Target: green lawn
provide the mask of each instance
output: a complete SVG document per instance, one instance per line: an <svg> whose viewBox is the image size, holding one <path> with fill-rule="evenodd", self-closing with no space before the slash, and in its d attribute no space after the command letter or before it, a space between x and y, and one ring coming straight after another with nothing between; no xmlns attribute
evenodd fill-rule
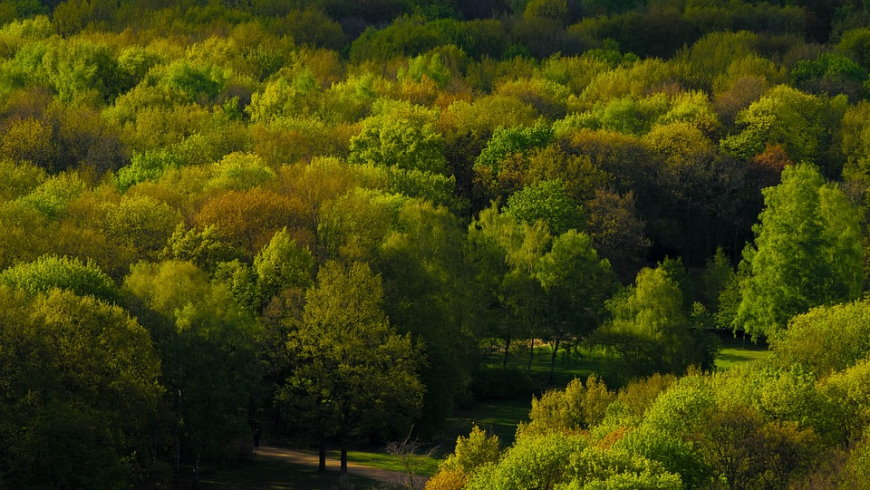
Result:
<svg viewBox="0 0 870 490"><path fill-rule="evenodd" d="M399 457L381 452L357 451L348 451L348 461L376 468L404 473L406 469ZM414 464L417 474L422 475L430 476L436 473L441 460L435 457L423 455L415 455ZM329 451L327 457L336 460L340 458L340 451Z"/></svg>
<svg viewBox="0 0 870 490"><path fill-rule="evenodd" d="M718 369L728 369L734 366L755 360L769 358L772 353L765 347L747 344L747 347L733 345L723 346L716 358L715 364Z"/></svg>
<svg viewBox="0 0 870 490"><path fill-rule="evenodd" d="M340 482L337 474L329 472L319 473L316 468L298 465L254 455L251 459L243 463L239 467L203 474L198 488L205 490L226 490L309 489L313 488L324 489L340 488ZM383 484L364 478L347 476L345 480L347 487L358 489L368 489L381 488ZM176 487L180 489L192 488L190 482L181 481Z"/></svg>
<svg viewBox="0 0 870 490"><path fill-rule="evenodd" d="M527 344L514 344L509 353L508 360L509 367L529 372L534 384L535 392L541 392L548 388L562 388L575 377L585 378L594 373L600 374L605 372L607 358L603 351L599 349L583 347L569 351L561 348L557 355L553 373L553 380L549 383L550 368L552 349L551 345L544 345L536 344L532 358L531 369L529 371L529 349ZM492 368L500 368L503 364L503 351L492 351L487 357L486 364Z"/></svg>
<svg viewBox="0 0 870 490"><path fill-rule="evenodd" d="M531 396L520 399L477 402L468 408L456 411L453 416L448 419L445 435L445 452L452 452L456 437L460 435L467 436L473 424L477 424L481 428L499 436L503 448L513 443L517 425L522 421L527 421L531 403Z"/></svg>

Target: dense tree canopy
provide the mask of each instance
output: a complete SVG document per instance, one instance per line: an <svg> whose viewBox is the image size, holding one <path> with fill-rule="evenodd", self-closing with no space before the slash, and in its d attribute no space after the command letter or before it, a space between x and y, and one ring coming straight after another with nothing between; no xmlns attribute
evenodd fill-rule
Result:
<svg viewBox="0 0 870 490"><path fill-rule="evenodd" d="M870 7L856 0L449 0L183 1L1 0L0 22L0 413L0 487L85 488L168 487L188 469L215 468L250 454L251 435L260 431L302 445L378 446L409 433L436 441L456 408L489 397L536 394L530 418L508 450L482 430L463 438L434 481L447 487L734 488L858 486L868 474L866 297L870 272ZM728 373L713 373L714 327L768 341L775 354L769 363ZM606 359L596 376L552 391L556 360L580 351ZM550 380L532 388L531 375L545 350ZM522 369L508 366L523 353Z"/></svg>

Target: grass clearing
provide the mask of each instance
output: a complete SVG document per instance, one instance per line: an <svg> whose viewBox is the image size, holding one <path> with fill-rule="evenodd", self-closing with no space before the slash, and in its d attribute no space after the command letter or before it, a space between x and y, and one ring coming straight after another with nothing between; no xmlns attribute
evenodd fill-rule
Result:
<svg viewBox="0 0 870 490"><path fill-rule="evenodd" d="M586 347L585 346L568 349L564 349L560 346L553 368L553 379L550 383L550 371L552 355L552 346L538 342L534 349L530 364L530 351L528 343L514 344L508 354L508 367L529 373L534 384L534 393L538 393L550 388L562 388L575 377L585 378L592 374L601 374L606 372L608 358L602 349ZM503 350L495 348L485 357L488 368L497 369L503 367L504 355ZM533 393L528 393L529 399Z"/></svg>
<svg viewBox="0 0 870 490"><path fill-rule="evenodd" d="M724 370L751 361L765 359L771 356L773 352L761 347L723 347L717 356L715 362L716 367Z"/></svg>
<svg viewBox="0 0 870 490"><path fill-rule="evenodd" d="M361 451L352 451L348 450L348 461L380 469L404 473L406 470L404 465L399 457L394 455L379 452ZM430 476L436 473L441 460L433 456L419 455L415 455L415 466L417 469L416 473L422 475ZM327 452L327 458L338 460L340 457L340 452L336 450Z"/></svg>
<svg viewBox="0 0 870 490"><path fill-rule="evenodd" d="M454 415L447 420L447 426L445 430L445 437L449 442L445 440L446 452L452 452L455 441L458 436L467 436L474 424L486 430L490 433L498 435L502 443L502 447L506 447L513 443L516 429L520 422L527 421L531 403L531 395L527 398L478 402L467 408L458 410Z"/></svg>
<svg viewBox="0 0 870 490"><path fill-rule="evenodd" d="M749 340L745 338L736 338L729 336L721 338L721 348L715 360L715 366L719 369L725 370L735 366L756 360L766 359L773 354L765 343L753 343Z"/></svg>

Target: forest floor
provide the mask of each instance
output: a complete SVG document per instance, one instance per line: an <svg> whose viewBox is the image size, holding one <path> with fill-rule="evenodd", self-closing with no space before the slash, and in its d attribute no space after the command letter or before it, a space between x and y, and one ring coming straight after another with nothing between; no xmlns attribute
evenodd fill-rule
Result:
<svg viewBox="0 0 870 490"><path fill-rule="evenodd" d="M405 473L375 467L348 460L348 476L339 478L339 461L331 453L327 459L327 472L317 472L318 462L317 452L278 447L260 446L250 460L238 467L219 471L209 475L204 475L198 488L204 490L264 490L268 489L345 488L373 489L380 488L405 488L409 478ZM414 488L422 488L428 476L419 475L414 478ZM177 488L189 488L182 484Z"/></svg>

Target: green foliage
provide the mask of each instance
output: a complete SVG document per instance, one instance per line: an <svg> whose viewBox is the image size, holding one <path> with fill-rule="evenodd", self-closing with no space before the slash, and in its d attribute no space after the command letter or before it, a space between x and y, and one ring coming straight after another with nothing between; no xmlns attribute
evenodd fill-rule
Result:
<svg viewBox="0 0 870 490"><path fill-rule="evenodd" d="M213 166L213 175L207 185L207 189L224 190L243 190L260 186L275 179L275 172L268 167L260 157L254 154L232 153L227 155Z"/></svg>
<svg viewBox="0 0 870 490"><path fill-rule="evenodd" d="M702 488L710 483L712 475L712 469L693 448L692 444L673 435L654 428L644 427L630 433L618 443L616 447L631 452L649 460L659 462L667 472L677 475L688 488Z"/></svg>
<svg viewBox="0 0 870 490"><path fill-rule="evenodd" d="M120 168L118 174L118 185L121 190L125 190L140 182L159 179L163 174L167 170L181 165L181 160L172 150L161 149L142 153L134 154L130 165Z"/></svg>
<svg viewBox="0 0 870 490"><path fill-rule="evenodd" d="M342 448L346 448L351 437L389 433L409 426L420 405L423 388L416 373L419 355L409 336L397 334L382 311L383 289L380 277L373 274L366 264L357 262L347 267L331 260L319 270L316 287L308 291L302 319L304 327L292 333L287 347L298 356L300 363L288 380L281 396L282 403L307 407L306 419L318 436L335 435L342 441Z"/></svg>
<svg viewBox="0 0 870 490"><path fill-rule="evenodd" d="M866 28L853 29L844 33L836 47L837 51L848 56L853 60L865 68L870 67L870 29Z"/></svg>
<svg viewBox="0 0 870 490"><path fill-rule="evenodd" d="M801 364L807 367L820 376L847 368L870 354L870 302L866 299L827 307L821 306L794 317L789 321L787 329L771 339L771 346L784 365Z"/></svg>
<svg viewBox="0 0 870 490"><path fill-rule="evenodd" d="M582 430L587 429L599 424L604 418L606 408L615 400L616 394L608 390L605 384L593 374L584 382L576 378L567 385L564 391L549 391L536 398L532 398L529 424L520 426L517 431L518 435L522 438L551 433L578 433Z"/></svg>
<svg viewBox="0 0 870 490"><path fill-rule="evenodd" d="M683 372L691 365L712 366L715 349L702 331L693 331L684 310L683 296L678 284L661 268L640 270L634 286L616 295L608 304L614 319L597 332L598 340L617 352L625 370L634 375L650 374L654 372Z"/></svg>
<svg viewBox="0 0 870 490"><path fill-rule="evenodd" d="M242 252L234 248L221 239L213 226L208 226L202 230L194 229L187 230L183 224L179 224L168 239L165 247L161 252L161 259L172 259L191 262L204 270L213 271L218 264L224 262L229 262L242 256Z"/></svg>
<svg viewBox="0 0 870 490"><path fill-rule="evenodd" d="M566 488L579 488L591 490L641 489L656 490L676 489L683 488L682 481L678 475L666 472L660 463L620 450L606 449L590 446L571 456L571 470L576 476Z"/></svg>
<svg viewBox="0 0 870 490"><path fill-rule="evenodd" d="M67 290L81 296L92 296L107 302L116 302L118 298L118 288L109 276L90 260L83 262L76 258L52 256L48 255L41 257L33 262L20 264L7 269L0 274L0 283L26 291L30 295L47 292L55 288Z"/></svg>
<svg viewBox="0 0 870 490"><path fill-rule="evenodd" d="M856 441L861 437L870 423L870 360L865 358L841 372L833 374L823 381L821 390L826 398L840 411L838 420L843 426L846 441Z"/></svg>
<svg viewBox="0 0 870 490"><path fill-rule="evenodd" d="M369 118L364 121L361 133L351 139L348 159L350 163L368 163L390 167L396 167L406 170L416 170L435 173L447 173L447 163L444 157L443 140L428 120L426 113L413 108L408 113L391 115L386 114Z"/></svg>
<svg viewBox="0 0 870 490"><path fill-rule="evenodd" d="M250 436L246 410L253 388L251 381L260 373L254 350L254 343L261 330L250 314L235 302L230 288L225 284L211 281L205 273L190 262L166 261L159 263L143 262L133 266L123 285L124 293L157 315L142 311L150 326L157 333L155 340L163 362L163 381L167 389L167 403L175 409L175 420L170 432L183 454L194 461L203 456L209 459L220 459L231 443Z"/></svg>
<svg viewBox="0 0 870 490"><path fill-rule="evenodd" d="M862 281L861 267L863 252L859 241L861 232L856 213L841 191L836 186L826 185L816 169L812 165L802 164L785 169L781 185L764 190L766 208L759 217L759 223L754 229L756 236L755 245L744 249L744 260L749 266L748 276L742 281L740 289L742 298L733 324L735 328L742 328L756 336L774 334L785 327L789 318L817 306L855 299L860 293Z"/></svg>
<svg viewBox="0 0 870 490"><path fill-rule="evenodd" d="M769 144L781 144L793 161L825 162L825 154L830 144L830 130L841 117L845 110L845 102L842 98L829 100L821 97L807 94L787 86L781 85L774 88L739 114L736 122L744 128L739 134L733 135L721 141L721 146L726 150L747 158L759 153Z"/></svg>
<svg viewBox="0 0 870 490"><path fill-rule="evenodd" d="M305 289L312 281L312 272L314 265L314 260L309 249L301 247L292 239L285 228L274 235L268 245L261 250L254 259L254 268L263 300L267 301L276 294L285 289L292 288L298 288Z"/></svg>
<svg viewBox="0 0 870 490"><path fill-rule="evenodd" d="M544 124L530 127L502 128L496 129L486 146L474 163L475 170L479 172L486 171L493 175L497 175L502 160L512 154L521 153L546 146L552 141L553 135L552 130Z"/></svg>
<svg viewBox="0 0 870 490"><path fill-rule="evenodd" d="M500 454L500 443L497 435L489 435L485 430L481 430L477 425L473 425L468 437L458 436L454 452L446 458L439 469L440 472L451 471L458 471L470 476L478 467L488 464L497 462Z"/></svg>
<svg viewBox="0 0 870 490"><path fill-rule="evenodd" d="M155 254L163 248L182 219L178 211L167 204L146 196L125 196L117 207L112 207L107 213L107 231L118 240L128 243L132 247L146 256Z"/></svg>
<svg viewBox="0 0 870 490"><path fill-rule="evenodd" d="M573 367L605 366L600 377L626 386L613 392L595 378L541 396L517 446L500 456L493 441L477 433L456 453L471 460L438 474L442 486L610 488L861 486L866 440L866 308L861 296L870 266L866 225L870 153L867 8L855 2L712 0L449 0L192 1L2 0L0 6L0 274L0 346L0 440L0 486L51 488L168 487L171 464L215 467L246 454L252 423L273 434L372 443L414 432L434 439L454 408L475 398L530 393L541 366L577 349L596 358ZM676 383L671 375L632 381L634 375L712 366L714 342L701 331L714 324L768 336L777 353L770 360ZM151 334L118 343L92 328L142 332L130 314ZM119 365L145 384L131 383L129 404L117 393ZM751 224L766 203L737 272L728 262L752 236ZM60 368L52 360L76 346L92 346ZM497 346L503 368L485 363L487 348ZM612 270L630 287L603 306L617 286ZM129 272L120 295L111 281ZM528 370L506 364L527 357ZM667 255L658 270L640 270Z"/></svg>
<svg viewBox="0 0 870 490"><path fill-rule="evenodd" d="M473 165L474 179L480 185L485 196L489 198L506 197L519 188L518 182L523 172L521 168L525 159L535 150L546 147L553 141L553 131L548 125L539 124L531 127L497 128L493 133L491 138L475 160Z"/></svg>
<svg viewBox="0 0 870 490"><path fill-rule="evenodd" d="M583 228L583 215L582 208L566 194L564 184L558 180L551 181L545 180L533 184L512 194L507 202L504 213L512 216L521 221L531 224L539 220L543 220L553 234L559 235L570 230L578 230Z"/></svg>
<svg viewBox="0 0 870 490"><path fill-rule="evenodd" d="M0 446L0 468L4 483L17 487L54 487L118 488L125 486L135 467L152 464L150 427L157 414L157 404L162 388L158 382L160 362L147 331L119 307L109 305L93 297L80 297L69 291L56 290L27 299L4 286L0 290L0 346L0 370L3 374L0 401L0 439L16 443Z"/></svg>
<svg viewBox="0 0 870 490"><path fill-rule="evenodd" d="M108 102L131 87L130 81L120 68L116 58L107 46L82 42L64 42L50 46L45 53L38 73L43 75L63 100L70 101L80 97L85 99L97 97Z"/></svg>
<svg viewBox="0 0 870 490"><path fill-rule="evenodd" d="M28 194L41 184L47 177L44 170L30 163L16 163L9 161L2 161L0 164L0 190L0 199L9 200Z"/></svg>
<svg viewBox="0 0 870 490"><path fill-rule="evenodd" d="M587 444L580 436L568 436L557 433L545 436L525 438L515 443L495 465L483 465L475 472L466 488L477 489L496 489L517 488L540 489L550 488L566 479L568 463L572 454L581 450Z"/></svg>
<svg viewBox="0 0 870 490"><path fill-rule="evenodd" d="M165 75L161 81L172 93L183 101L204 103L214 101L221 92L230 77L227 70L214 65L202 66L197 66L185 61L179 61L167 66Z"/></svg>

